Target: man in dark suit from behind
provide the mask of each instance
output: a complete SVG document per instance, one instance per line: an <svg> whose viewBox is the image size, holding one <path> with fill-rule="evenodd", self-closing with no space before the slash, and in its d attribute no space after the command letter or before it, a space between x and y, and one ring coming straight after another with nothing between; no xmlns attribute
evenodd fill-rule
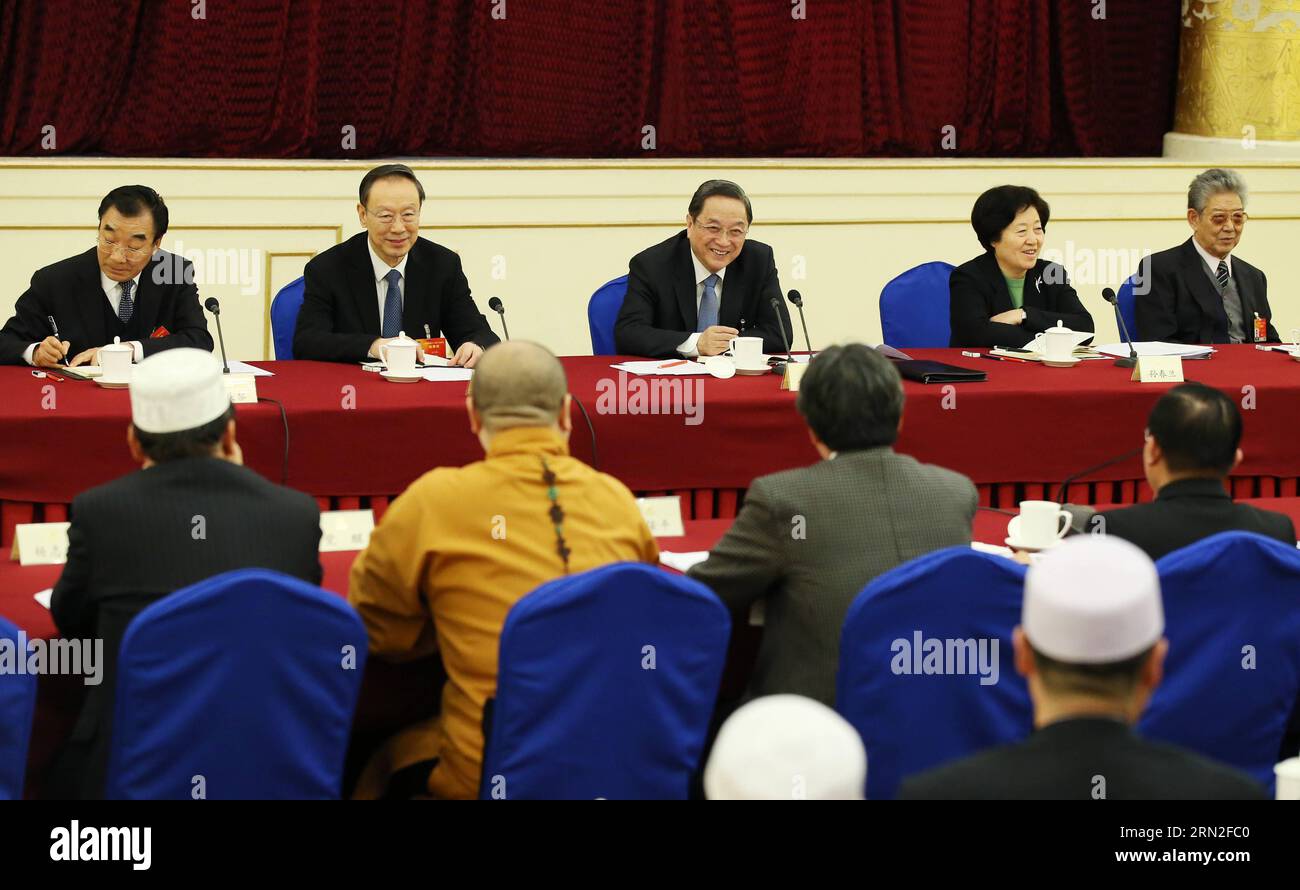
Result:
<svg viewBox="0 0 1300 890"><path fill-rule="evenodd" d="M271 483L242 465L242 453L236 440L234 414L218 364L210 353L180 348L149 358L136 368L130 385L132 423L128 428L128 447L142 469L78 495L72 505L67 562L52 594L51 613L61 636L67 639L103 639L103 663L99 683L87 687L87 696L68 743L52 769L46 796L82 798L101 797L107 769L118 652L128 624L147 606L181 588L233 569L256 567L277 570L317 585L321 581L319 511L311 497Z"/></svg>
<svg viewBox="0 0 1300 890"><path fill-rule="evenodd" d="M1144 740L1132 730L1160 681L1167 648L1159 580L1154 563L1133 545L1118 539L1089 536L1066 541L1027 570L1021 624L1013 632L1015 666L1026 679L1034 713L1034 731L1025 742L993 748L904 779L899 799L1037 800L1042 799L1266 799L1264 789L1247 775L1171 745Z"/></svg>
<svg viewBox="0 0 1300 890"><path fill-rule="evenodd" d="M737 183L724 180L709 180L697 189L688 205L685 230L633 257L629 263L628 290L615 324L615 342L618 353L655 358L692 358L722 354L735 336L761 336L765 354L783 354L794 333L785 306L771 246L747 238L753 217L751 200Z"/></svg>
<svg viewBox="0 0 1300 890"><path fill-rule="evenodd" d="M475 305L457 253L419 236L420 215L425 198L424 188L408 165L389 163L370 170L360 182L357 210L364 231L309 260L304 272L304 294L294 333L294 357L300 359L347 362L381 359L381 345L403 333L412 338L446 336L453 365L472 367L484 350L499 340Z"/></svg>
<svg viewBox="0 0 1300 890"><path fill-rule="evenodd" d="M744 621L755 603L763 602L766 626L747 698L778 693L800 694L833 707L841 628L849 606L866 584L880 574L920 555L948 546L969 545L978 493L966 476L896 453L892 447L901 425L904 397L899 371L877 351L859 343L830 347L813 358L800 386L797 405L808 426L811 443L823 459L816 464L754 479L736 521L703 562L691 568L689 576L709 586Z"/></svg>
<svg viewBox="0 0 1300 890"><path fill-rule="evenodd" d="M113 343L115 337L132 346L134 363L167 348L192 347L212 351L213 345L199 301L191 262L160 248L169 224L169 212L163 199L148 186L132 185L115 188L100 201L96 247L38 270L32 277L29 289L18 298L13 315L0 330L0 363L55 367L66 361L73 366L98 363L98 348Z"/></svg>
<svg viewBox="0 0 1300 890"><path fill-rule="evenodd" d="M1234 503L1226 488L1228 474L1241 462L1242 418L1234 401L1217 389L1195 382L1177 385L1158 400L1149 417L1143 451L1144 474L1156 496L1152 502L1090 515L1087 508L1071 507L1077 527L1122 538L1136 544L1154 560L1222 531L1249 531L1295 546L1295 526L1288 515Z"/></svg>
<svg viewBox="0 0 1300 890"><path fill-rule="evenodd" d="M1249 219L1245 209L1247 190L1244 180L1238 172L1214 167L1197 175L1189 186L1187 218L1193 234L1184 244L1144 257L1134 278L1136 339L1194 344L1281 341L1271 322L1272 314L1267 297L1267 280L1263 272L1234 254Z"/></svg>

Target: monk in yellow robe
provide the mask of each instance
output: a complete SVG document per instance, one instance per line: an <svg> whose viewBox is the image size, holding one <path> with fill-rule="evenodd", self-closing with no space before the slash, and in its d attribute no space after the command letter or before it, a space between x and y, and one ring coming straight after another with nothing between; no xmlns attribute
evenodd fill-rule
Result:
<svg viewBox="0 0 1300 890"><path fill-rule="evenodd" d="M428 770L427 793L436 798L466 799L477 796L482 765L484 705L496 692L499 637L510 608L543 582L620 561L658 562L658 548L629 490L619 480L598 472L568 454L571 400L562 366L551 353L537 344L515 341L492 346L478 361L467 399L470 426L484 447L486 459L460 468L440 467L425 474L392 503L351 568L349 599L366 625L371 657L405 661L440 652L447 675L438 716L397 733L371 760L357 785L356 797L379 796L394 773Z"/></svg>

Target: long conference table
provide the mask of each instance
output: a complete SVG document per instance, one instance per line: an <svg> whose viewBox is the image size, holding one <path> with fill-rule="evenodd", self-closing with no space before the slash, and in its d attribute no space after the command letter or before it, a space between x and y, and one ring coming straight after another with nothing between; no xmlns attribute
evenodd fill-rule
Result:
<svg viewBox="0 0 1300 890"><path fill-rule="evenodd" d="M1109 361L1089 361L1067 369L963 357L957 349L915 349L909 353L987 372L987 382L941 385L907 382L903 428L897 450L961 472L977 483L983 506L1013 507L1021 498L1055 497L1062 480L1141 446L1147 413L1168 384L1138 384ZM686 518L732 518L752 478L817 460L792 392L782 391L778 375L716 379L710 377L638 378L611 369L616 356L563 357L572 396L585 408L591 427L575 405L571 446L574 455L619 478L638 494L681 494ZM467 427L464 382L393 384L355 365L293 361L254 363L274 374L256 381L261 402L237 407L238 436L247 463L265 476L316 496L323 509L374 507L377 516L413 480L433 467L465 464L481 458L481 447ZM36 379L29 368L0 369L0 546L10 543L14 523L64 520L75 494L134 470L124 439L130 416L128 392L102 388L88 381ZM1300 473L1300 363L1283 354L1223 345L1212 359L1184 362L1185 376L1219 388L1243 406L1245 459L1231 480L1235 497L1295 497ZM1067 491L1070 501L1103 505L1139 502L1150 497L1137 455L1084 476Z"/></svg>

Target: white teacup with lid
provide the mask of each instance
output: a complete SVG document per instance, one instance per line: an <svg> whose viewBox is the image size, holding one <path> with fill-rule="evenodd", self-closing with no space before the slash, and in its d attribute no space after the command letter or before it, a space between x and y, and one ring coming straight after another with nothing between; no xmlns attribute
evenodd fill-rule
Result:
<svg viewBox="0 0 1300 890"><path fill-rule="evenodd" d="M128 343L122 343L119 337L114 336L114 342L99 349L97 360L102 370L101 379L106 383L125 383L129 382L134 352L133 347Z"/></svg>

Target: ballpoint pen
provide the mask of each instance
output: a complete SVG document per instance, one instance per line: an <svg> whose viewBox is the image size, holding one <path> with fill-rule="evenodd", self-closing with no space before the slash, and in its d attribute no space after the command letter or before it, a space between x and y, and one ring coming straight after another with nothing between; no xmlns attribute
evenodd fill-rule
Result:
<svg viewBox="0 0 1300 890"><path fill-rule="evenodd" d="M57 325L53 316L49 315L47 318L51 326L54 337L61 342L61 339ZM65 366L69 366L67 355L66 354L61 358L65 365Z"/></svg>

